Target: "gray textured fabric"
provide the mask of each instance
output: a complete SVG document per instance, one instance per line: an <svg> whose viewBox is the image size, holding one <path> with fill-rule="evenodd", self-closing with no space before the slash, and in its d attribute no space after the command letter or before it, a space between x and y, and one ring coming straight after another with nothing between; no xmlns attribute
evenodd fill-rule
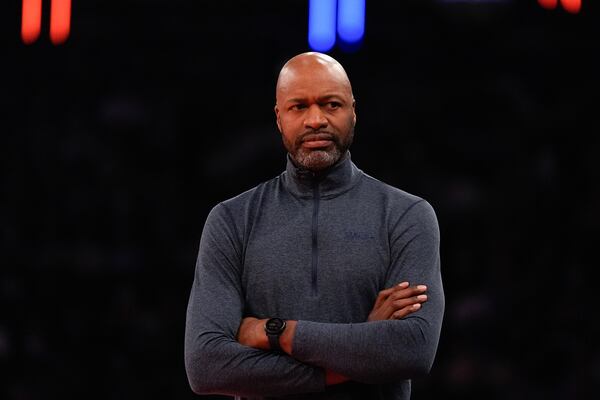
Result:
<svg viewBox="0 0 600 400"><path fill-rule="evenodd" d="M438 222L433 209L425 200L385 184L363 173L351 162L349 153L325 174L318 176L297 169L288 158L287 170L279 176L216 206L211 210L203 230L194 280L188 305L185 340L185 365L191 387L196 393L222 393L251 398L336 399L410 399L410 378L428 373L434 360L442 322L444 299L440 269ZM234 338L243 316L279 317L298 321L293 347L293 357L241 346ZM365 322L379 291L403 281L428 285L428 300L419 311L401 320ZM353 382L325 387L324 369L330 369L351 378Z"/></svg>

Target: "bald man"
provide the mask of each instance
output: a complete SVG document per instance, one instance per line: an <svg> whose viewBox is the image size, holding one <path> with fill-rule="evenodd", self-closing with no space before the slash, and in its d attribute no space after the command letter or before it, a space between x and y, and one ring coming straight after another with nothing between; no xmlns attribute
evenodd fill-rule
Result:
<svg viewBox="0 0 600 400"><path fill-rule="evenodd" d="M355 101L349 79L343 67L328 55L311 52L293 56L282 68L276 86L276 122L288 154L286 170L282 174L214 207L210 212L204 227L187 312L185 343L186 372L193 391L199 394L222 394L254 399L277 398L293 395L293 399L410 399L410 378L428 373L434 360L442 324L444 300L440 269L438 223L433 209L425 200L383 183L362 172L351 160L349 149L352 144L356 122Z"/></svg>

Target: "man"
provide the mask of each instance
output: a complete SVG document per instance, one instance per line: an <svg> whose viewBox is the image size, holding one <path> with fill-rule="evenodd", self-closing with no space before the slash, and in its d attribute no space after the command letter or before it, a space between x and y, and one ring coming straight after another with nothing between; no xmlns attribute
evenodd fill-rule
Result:
<svg viewBox="0 0 600 400"><path fill-rule="evenodd" d="M432 366L441 329L444 301L440 270L438 225L433 209L426 201L383 183L365 174L352 163L348 149L352 142L356 120L355 103L350 82L342 66L330 56L313 52L296 55L283 66L277 82L275 110L277 125L288 153L287 168L281 175L214 207L209 214L202 234L195 277L188 305L185 342L185 362L189 381L194 392L233 395L242 398L270 398L291 395L295 399L410 399L410 378L426 374Z"/></svg>

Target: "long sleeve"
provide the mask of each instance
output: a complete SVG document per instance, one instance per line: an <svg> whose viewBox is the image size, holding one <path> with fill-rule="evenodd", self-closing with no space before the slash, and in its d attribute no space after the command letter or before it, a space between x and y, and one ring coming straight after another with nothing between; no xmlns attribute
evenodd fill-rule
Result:
<svg viewBox="0 0 600 400"><path fill-rule="evenodd" d="M236 340L236 333L243 315L244 305L244 293L241 283L242 256L243 246L239 233L225 206L219 204L209 214L202 234L193 285L188 304L185 334L185 366L191 389L198 394L221 394L251 396L275 396L298 393L316 392L324 390L324 371L320 368L306 365L288 356L254 349L239 344Z"/></svg>
<svg viewBox="0 0 600 400"><path fill-rule="evenodd" d="M428 288L428 300L419 311L403 319L352 324L336 324L299 321L294 338L293 357L306 363L335 371L362 383L387 383L422 375L429 371L433 363L437 349L444 310L444 297L440 270L439 239L438 222L432 207L423 199L414 204L391 225L389 233L391 262L386 281L386 288L403 281L408 281L412 284L426 284Z"/></svg>

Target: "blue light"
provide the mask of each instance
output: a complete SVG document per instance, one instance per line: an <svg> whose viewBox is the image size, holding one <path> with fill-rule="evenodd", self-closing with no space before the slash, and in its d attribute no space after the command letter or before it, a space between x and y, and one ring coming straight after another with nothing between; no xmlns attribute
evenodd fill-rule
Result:
<svg viewBox="0 0 600 400"><path fill-rule="evenodd" d="M309 45L313 50L323 52L330 50L334 46L336 39L336 0L309 0L309 16L308 39Z"/></svg>
<svg viewBox="0 0 600 400"><path fill-rule="evenodd" d="M339 0L338 9L337 31L341 40L347 43L357 43L363 38L365 27L365 0Z"/></svg>

